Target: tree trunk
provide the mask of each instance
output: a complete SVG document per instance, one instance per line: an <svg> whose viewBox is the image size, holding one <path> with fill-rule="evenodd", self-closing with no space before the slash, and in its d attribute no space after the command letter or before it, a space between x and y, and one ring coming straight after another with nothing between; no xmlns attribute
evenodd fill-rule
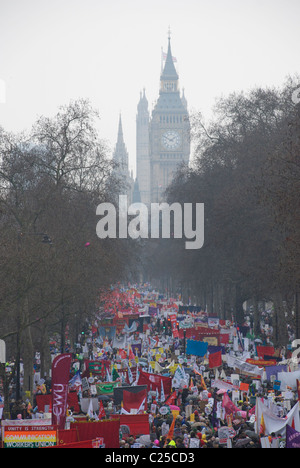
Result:
<svg viewBox="0 0 300 468"><path fill-rule="evenodd" d="M48 331L47 325L43 327L41 339L40 357L41 365L41 378L45 379L45 377L49 377L50 373L49 372L51 368L51 358L49 342Z"/></svg>
<svg viewBox="0 0 300 468"><path fill-rule="evenodd" d="M23 333L23 353L22 358L23 356L24 374L24 379L23 388L24 392L28 392L26 396L28 398L30 393L30 399L32 403L33 381L33 366L34 352L31 331L31 327L27 326ZM23 311L24 315L24 323L27 324L29 319L28 314L28 299L26 298L24 302L24 307Z"/></svg>
<svg viewBox="0 0 300 468"><path fill-rule="evenodd" d="M286 345L288 342L288 337L286 319L285 319L283 303L282 299L282 295L279 293L274 296L274 305L273 328L273 335L274 345L278 347Z"/></svg>
<svg viewBox="0 0 300 468"><path fill-rule="evenodd" d="M253 302L253 306L254 310L253 312L254 316L253 331L253 332L255 336L259 336L261 332L260 327L260 318L259 313L258 302L257 297L254 297Z"/></svg>
<svg viewBox="0 0 300 468"><path fill-rule="evenodd" d="M236 285L235 290L236 294L235 295L235 316L237 324L242 325L244 322L244 315L243 304L244 300L241 295L240 286L238 285Z"/></svg>

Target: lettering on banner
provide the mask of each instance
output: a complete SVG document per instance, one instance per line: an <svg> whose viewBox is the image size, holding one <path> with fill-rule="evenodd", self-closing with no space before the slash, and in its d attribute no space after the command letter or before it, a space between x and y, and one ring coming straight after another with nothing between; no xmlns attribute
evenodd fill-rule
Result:
<svg viewBox="0 0 300 468"><path fill-rule="evenodd" d="M66 404L67 400L68 390L68 385L60 384L54 384L53 389L53 406L52 410L57 419L57 425L61 424L60 423L60 418L65 415Z"/></svg>

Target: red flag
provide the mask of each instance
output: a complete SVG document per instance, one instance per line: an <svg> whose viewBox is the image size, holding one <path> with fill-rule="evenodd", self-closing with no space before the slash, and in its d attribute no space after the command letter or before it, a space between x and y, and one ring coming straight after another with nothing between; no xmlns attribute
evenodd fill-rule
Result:
<svg viewBox="0 0 300 468"><path fill-rule="evenodd" d="M132 350L132 348L130 344L129 347L129 351L128 356L129 360L135 360L135 356Z"/></svg>
<svg viewBox="0 0 300 468"><path fill-rule="evenodd" d="M222 364L222 355L221 351L218 351L218 352L210 354L209 357L209 368L213 368L220 367Z"/></svg>
<svg viewBox="0 0 300 468"><path fill-rule="evenodd" d="M164 448L167 446L168 440L172 440L174 435L175 422L176 418L174 416L170 427L169 430L168 434L167 434L164 446Z"/></svg>
<svg viewBox="0 0 300 468"><path fill-rule="evenodd" d="M104 401L100 400L99 407L99 419L103 419L103 418L105 419L106 418L106 414L104 409L103 402Z"/></svg>
<svg viewBox="0 0 300 468"><path fill-rule="evenodd" d="M58 426L58 429L64 429L65 425L66 417L67 405L68 389L72 356L71 354L61 354L56 357L53 361L52 366L52 424Z"/></svg>
<svg viewBox="0 0 300 468"><path fill-rule="evenodd" d="M176 391L174 391L168 398L165 402L164 405L170 405L174 404L174 403L176 399Z"/></svg>

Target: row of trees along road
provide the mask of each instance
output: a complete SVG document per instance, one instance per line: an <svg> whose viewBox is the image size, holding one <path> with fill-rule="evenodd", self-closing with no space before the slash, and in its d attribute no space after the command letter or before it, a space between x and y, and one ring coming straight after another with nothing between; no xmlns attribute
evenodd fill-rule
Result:
<svg viewBox="0 0 300 468"><path fill-rule="evenodd" d="M51 366L49 344L53 336L59 336L61 349L65 350L65 333L67 328L72 347L87 319L91 320L96 309L100 290L130 275L130 262L134 257L130 241L109 239L101 240L96 237L96 206L102 202L115 202L124 182L116 177L112 161L107 156L107 150L96 131L97 114L86 100L78 100L60 109L54 118L39 118L28 134L12 134L0 129L0 252L1 259L0 280L0 338L6 342L8 360L16 362L11 375L18 383L20 359L24 365L24 390L32 390L33 360L36 350L41 354L41 377L45 375ZM17 396L19 391L17 382Z"/></svg>
<svg viewBox="0 0 300 468"><path fill-rule="evenodd" d="M192 117L193 141L196 156L189 167L181 166L167 192L168 202L204 203L205 213L205 244L200 250L184 250L184 239L149 241L145 259L146 271L151 279L160 278L170 292L181 292L185 301L191 296L193 302L207 306L210 313L216 313L225 319L233 316L242 325L244 318L243 301L251 301L254 307L254 331L260 333L258 301L272 301L274 305L273 323L275 344L287 344L287 323L294 327L296 336L300 338L299 312L300 275L299 267L300 263L300 121L299 104L295 105L291 96L300 80L288 79L281 89L254 89L247 93L236 93L217 101L213 119L207 125L199 113Z"/></svg>

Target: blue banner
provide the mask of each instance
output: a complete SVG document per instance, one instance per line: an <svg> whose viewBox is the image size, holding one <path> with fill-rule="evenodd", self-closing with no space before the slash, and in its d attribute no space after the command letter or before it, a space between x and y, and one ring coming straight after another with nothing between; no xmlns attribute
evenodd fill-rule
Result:
<svg viewBox="0 0 300 468"><path fill-rule="evenodd" d="M208 343L200 341L192 340L187 340L186 350L186 354L187 354L204 357L203 356L207 353L208 347Z"/></svg>

